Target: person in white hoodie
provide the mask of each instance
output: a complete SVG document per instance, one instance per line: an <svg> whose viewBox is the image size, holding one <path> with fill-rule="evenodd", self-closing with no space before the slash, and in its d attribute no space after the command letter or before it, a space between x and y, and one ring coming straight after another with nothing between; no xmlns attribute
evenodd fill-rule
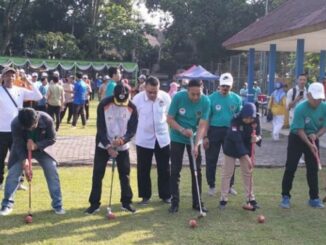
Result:
<svg viewBox="0 0 326 245"><path fill-rule="evenodd" d="M23 102L27 100L30 101L36 101L41 100L42 96L37 87L33 82L29 81L28 82L30 86L31 90L21 87L14 86L14 82L16 78L16 69L9 67L5 67L2 71L1 79L0 94L0 159L0 189L3 189L4 171L5 164L4 163L6 157L9 149L11 148L12 142L11 123L14 118L18 115L18 110L23 108ZM20 182L18 189L27 189Z"/></svg>

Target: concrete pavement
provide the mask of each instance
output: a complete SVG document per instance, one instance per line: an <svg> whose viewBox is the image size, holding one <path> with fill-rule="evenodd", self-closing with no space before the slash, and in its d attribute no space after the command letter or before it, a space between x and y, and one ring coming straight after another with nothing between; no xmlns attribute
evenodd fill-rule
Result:
<svg viewBox="0 0 326 245"><path fill-rule="evenodd" d="M92 165L93 163L95 148L95 136L77 136L61 137L59 136L56 144L49 150L56 158L61 165ZM287 138L289 131L288 129L283 129L281 133L281 139L275 143L270 136L270 132L272 127L271 123L262 122L262 129L264 130L262 147L256 147L256 166L261 167L280 167L284 166L286 160ZM326 145L326 139L324 136L321 142L321 160L324 166L324 159L326 159L326 153L325 149ZM130 154L131 163L136 165L136 152L134 143L131 143ZM189 163L187 155L185 153L184 161L184 165L188 165ZM218 165L223 161L223 155L221 151ZM203 157L202 165L205 165L204 151L202 149Z"/></svg>

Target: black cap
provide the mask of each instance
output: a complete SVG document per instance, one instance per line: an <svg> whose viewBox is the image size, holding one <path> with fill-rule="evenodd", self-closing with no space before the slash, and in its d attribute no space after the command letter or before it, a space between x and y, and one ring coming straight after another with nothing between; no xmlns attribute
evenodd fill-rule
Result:
<svg viewBox="0 0 326 245"><path fill-rule="evenodd" d="M255 104L248 102L246 103L245 103L240 113L240 114L242 118L249 117L255 118L256 116L256 108Z"/></svg>
<svg viewBox="0 0 326 245"><path fill-rule="evenodd" d="M128 101L129 97L129 91L127 87L123 84L121 83L119 83L115 86L114 91L114 96L115 100L119 103L124 103Z"/></svg>

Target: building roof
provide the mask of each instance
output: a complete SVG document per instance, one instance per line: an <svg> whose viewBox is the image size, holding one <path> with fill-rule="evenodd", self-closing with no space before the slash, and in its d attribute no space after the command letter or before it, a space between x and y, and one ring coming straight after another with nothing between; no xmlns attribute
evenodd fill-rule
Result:
<svg viewBox="0 0 326 245"><path fill-rule="evenodd" d="M309 1L303 0L289 0L267 15L259 19L247 27L224 42L222 45L228 49L241 50L247 50L250 48L256 48L256 50L265 51L269 50L269 45L273 43L277 45L277 51L296 51L296 39L305 39L305 51L318 52L323 49L326 49L326 0L313 0Z"/></svg>

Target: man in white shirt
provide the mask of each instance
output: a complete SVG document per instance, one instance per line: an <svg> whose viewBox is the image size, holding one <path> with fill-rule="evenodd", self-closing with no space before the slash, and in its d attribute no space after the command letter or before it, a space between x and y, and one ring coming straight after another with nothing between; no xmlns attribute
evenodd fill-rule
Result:
<svg viewBox="0 0 326 245"><path fill-rule="evenodd" d="M300 74L297 79L297 83L295 87L290 89L287 93L286 104L287 108L289 111L289 122L291 125L293 118L294 114L294 110L297 104L298 104L304 100L307 99L307 91L306 86L305 88L307 82L307 78L305 74Z"/></svg>
<svg viewBox="0 0 326 245"><path fill-rule="evenodd" d="M30 81L28 82L32 90L21 87L14 86L13 84L16 78L16 69L9 67L5 67L2 72L2 86L0 86L0 189L4 188L3 187L4 173L4 162L8 151L11 147L12 143L11 127L11 123L14 118L18 115L18 110L23 108L23 104L24 100L35 101L41 100L42 96L37 87ZM21 184L18 188L25 189Z"/></svg>
<svg viewBox="0 0 326 245"><path fill-rule="evenodd" d="M139 93L132 99L137 109L139 118L135 141L136 141L137 155L137 172L139 196L143 200L138 204L145 205L149 203L152 194L150 174L153 154L155 154L158 174L158 193L163 202L170 203L170 197L171 197L169 185L170 177L170 168L169 164L170 154L170 142L169 129L166 118L171 101L169 94L159 89L159 82L158 78L150 76L145 82L145 90Z"/></svg>

